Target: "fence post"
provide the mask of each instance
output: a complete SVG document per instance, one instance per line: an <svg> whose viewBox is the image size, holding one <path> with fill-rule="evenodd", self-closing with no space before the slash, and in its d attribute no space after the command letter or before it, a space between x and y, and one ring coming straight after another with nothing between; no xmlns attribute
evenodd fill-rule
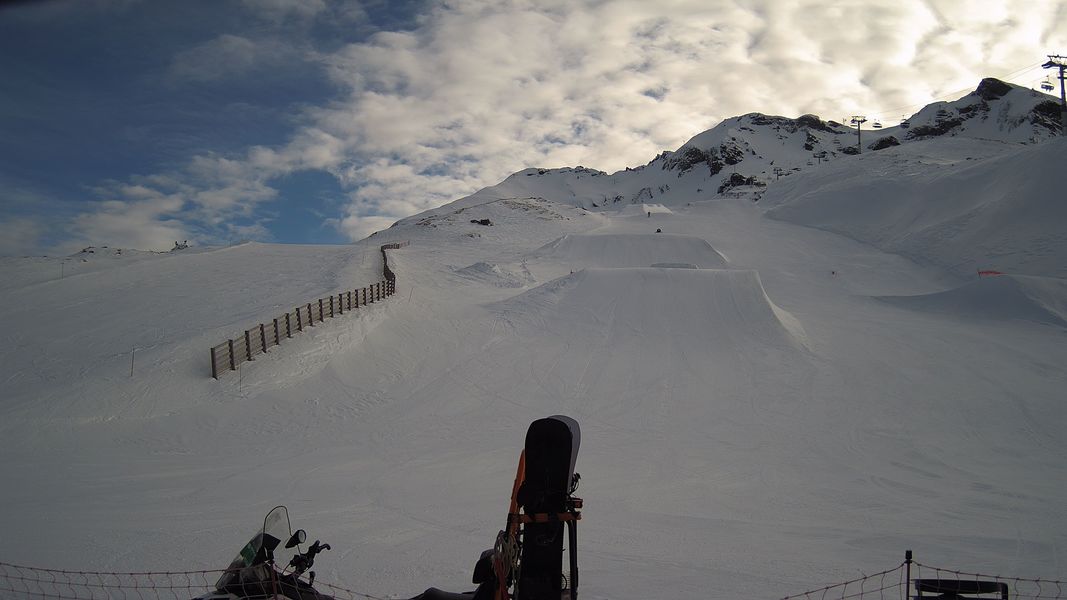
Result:
<svg viewBox="0 0 1067 600"><path fill-rule="evenodd" d="M301 312L301 308L297 307L295 310L297 319L297 325L298 331L303 331L302 317Z"/></svg>
<svg viewBox="0 0 1067 600"><path fill-rule="evenodd" d="M253 360L251 352L251 339L250 330L245 330L244 335L245 335L246 355L247 361L251 361Z"/></svg>
<svg viewBox="0 0 1067 600"><path fill-rule="evenodd" d="M273 319L275 345L280 345L280 330L279 321L278 317Z"/></svg>
<svg viewBox="0 0 1067 600"><path fill-rule="evenodd" d="M313 304L309 303L307 304L307 308L309 315L309 320L308 318L309 325L314 326L314 318L312 309L312 305ZM320 318L321 316L321 311L320 313Z"/></svg>
<svg viewBox="0 0 1067 600"><path fill-rule="evenodd" d="M911 580L911 574L912 556L913 558L912 550L906 550L905 557L906 574L904 594L904 600L908 600L910 597L912 581Z"/></svg>
<svg viewBox="0 0 1067 600"><path fill-rule="evenodd" d="M229 362L230 370L236 370L236 366L234 354L233 339L228 339L227 341L229 356Z"/></svg>
<svg viewBox="0 0 1067 600"><path fill-rule="evenodd" d="M339 313L341 315L343 315L345 310L344 301L344 292L339 293L337 301L338 301Z"/></svg>
<svg viewBox="0 0 1067 600"><path fill-rule="evenodd" d="M216 348L213 346L210 350L211 367L212 377L217 380L218 378L217 366L216 353Z"/></svg>
<svg viewBox="0 0 1067 600"><path fill-rule="evenodd" d="M291 338L291 319L290 314L288 311L285 315L286 329L287 338Z"/></svg>
<svg viewBox="0 0 1067 600"><path fill-rule="evenodd" d="M334 298L331 293L329 297L330 317L333 318L335 317L334 306Z"/></svg>
<svg viewBox="0 0 1067 600"><path fill-rule="evenodd" d="M320 322L324 321L325 315L323 302L322 298L318 299L318 304L319 310Z"/></svg>
<svg viewBox="0 0 1067 600"><path fill-rule="evenodd" d="M266 340L265 326L261 323L259 326L260 332L260 337L261 345L263 353L266 353L267 349Z"/></svg>

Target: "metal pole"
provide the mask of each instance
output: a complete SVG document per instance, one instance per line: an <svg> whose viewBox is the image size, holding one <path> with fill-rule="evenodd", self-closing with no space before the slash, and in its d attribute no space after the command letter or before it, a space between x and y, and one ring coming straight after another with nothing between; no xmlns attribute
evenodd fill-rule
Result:
<svg viewBox="0 0 1067 600"><path fill-rule="evenodd" d="M1067 89L1065 89L1065 69L1067 69L1064 65L1059 65L1059 78L1061 86L1061 135L1067 135Z"/></svg>
<svg viewBox="0 0 1067 600"><path fill-rule="evenodd" d="M1065 88L1065 71L1067 71L1067 65L1062 62L1066 57L1056 55L1048 55L1049 61L1043 64L1041 68L1053 68L1058 69L1061 89L1061 135L1067 135L1067 88Z"/></svg>
<svg viewBox="0 0 1067 600"><path fill-rule="evenodd" d="M908 596L910 595L911 581L911 568L913 553L912 555L912 550L908 549L905 554L906 577L905 582L905 600L908 600Z"/></svg>

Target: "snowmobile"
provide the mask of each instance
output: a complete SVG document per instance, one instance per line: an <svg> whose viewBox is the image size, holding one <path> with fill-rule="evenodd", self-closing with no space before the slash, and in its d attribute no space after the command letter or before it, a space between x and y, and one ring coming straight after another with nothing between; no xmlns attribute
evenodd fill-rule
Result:
<svg viewBox="0 0 1067 600"><path fill-rule="evenodd" d="M240 551L217 582L215 591L198 597L192 600L281 600L286 598L296 600L334 600L331 596L318 592L313 587L316 572L308 570L313 566L316 555L332 547L317 540L304 551L300 548L306 541L306 532L302 529L292 532L286 506L277 506L267 514L261 527ZM286 564L286 557L288 561L285 569L279 569L277 564ZM283 550L279 551L278 546L286 539ZM304 581L301 576L308 572L308 580Z"/></svg>

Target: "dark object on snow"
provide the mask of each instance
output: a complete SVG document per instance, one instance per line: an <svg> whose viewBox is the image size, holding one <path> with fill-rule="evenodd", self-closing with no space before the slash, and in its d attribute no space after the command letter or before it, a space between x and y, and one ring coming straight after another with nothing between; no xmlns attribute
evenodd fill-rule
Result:
<svg viewBox="0 0 1067 600"><path fill-rule="evenodd" d="M657 228L656 233L662 233L662 229L661 228Z"/></svg>
<svg viewBox="0 0 1067 600"><path fill-rule="evenodd" d="M567 416L557 415L534 421L528 429L525 446L520 458L505 530L499 532L494 548L482 553L475 567L473 581L479 585L474 592L452 593L431 587L411 600L558 600L563 597L577 600L578 576L576 548L577 544L577 522L581 517L582 500L573 496L580 476L573 471L580 442L580 428L575 420ZM565 527L569 552L569 576L563 576L563 552ZM503 581L498 580L498 574L503 574ZM518 581L513 578L517 571L519 575Z"/></svg>
<svg viewBox="0 0 1067 600"><path fill-rule="evenodd" d="M536 420L530 425L526 439L525 457L526 461L524 481L518 491L517 500L523 511L523 517L532 521L524 523L520 563L521 569L517 585L521 598L532 600L555 600L563 587L562 563L564 522L569 526L571 558L571 598L577 598L577 574L575 549L576 533L576 520L565 520L575 516L570 500L577 481L574 475L574 466L580 443L579 424L573 419L562 415Z"/></svg>
<svg viewBox="0 0 1067 600"><path fill-rule="evenodd" d="M917 594L914 598L920 600L927 597L948 600L978 600L982 598L993 598L981 594L995 594L999 600L1009 600L1008 586L1005 582L985 580L963 580L955 579L915 579L914 584ZM939 596L924 596L924 592L935 594ZM972 594L966 597L962 594Z"/></svg>
<svg viewBox="0 0 1067 600"><path fill-rule="evenodd" d="M733 188L744 186L755 186L764 187L767 185L755 177L747 177L735 172L722 182L717 191L719 195Z"/></svg>
<svg viewBox="0 0 1067 600"><path fill-rule="evenodd" d="M241 550L220 577L213 592L199 596L193 600L212 600L233 599L248 600L279 597L301 600L333 600L333 598L314 589L315 572L310 570L318 553L331 549L330 544L324 544L317 540L303 552L301 547L308 537L303 529L292 532L286 506L278 506L271 510L251 539ZM283 568L287 555L291 555L288 566ZM283 551L279 551L283 539L287 540ZM286 552L294 548L296 552ZM306 572L307 582L303 579Z"/></svg>
<svg viewBox="0 0 1067 600"><path fill-rule="evenodd" d="M477 224L485 226L492 226L493 224L490 219L486 218L487 219L472 219L470 222L474 224Z"/></svg>
<svg viewBox="0 0 1067 600"><path fill-rule="evenodd" d="M869 149L875 151L894 146L901 145L895 136L888 136L881 138L868 146Z"/></svg>

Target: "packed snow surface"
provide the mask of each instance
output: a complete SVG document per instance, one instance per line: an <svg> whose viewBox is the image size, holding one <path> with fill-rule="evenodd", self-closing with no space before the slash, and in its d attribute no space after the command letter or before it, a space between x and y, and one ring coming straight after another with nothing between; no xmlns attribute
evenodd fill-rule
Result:
<svg viewBox="0 0 1067 600"><path fill-rule="evenodd" d="M1060 209L1046 203L1043 171L1015 171L1063 156L1060 142L1024 147L957 139L922 142L829 163L786 178L760 202L709 193L702 174L682 175L655 167L611 176L590 170L527 170L461 201L411 218L352 246L325 247L254 244L157 254L88 254L67 258L3 259L0 432L0 561L50 568L121 571L223 569L271 506L286 503L297 527L334 546L315 563L319 578L380 597L406 597L430 586L468 590L473 562L503 526L516 462L530 421L552 414L570 414L582 424L580 550L582 597L589 599L780 597L895 566L909 547L922 562L970 571L1062 579L1067 548L1066 338L1063 245L1048 226ZM401 239L412 245L389 253L399 277L396 296L307 330L216 381L209 377L208 348L303 302L379 280L380 244ZM893 183L867 204L862 180L844 178L846 163ZM650 190L667 210L630 211L623 190ZM972 256L957 242L975 233L986 231L990 253ZM951 199L945 208L911 196L930 188ZM1010 274L978 280L972 268L984 265ZM592 211L588 198L610 199Z"/></svg>
<svg viewBox="0 0 1067 600"><path fill-rule="evenodd" d="M597 235L569 234L539 249L533 256L567 264L572 269L591 267L646 267L658 262L682 262L709 268L727 267L727 260L705 240L694 235L666 234L646 234L603 234Z"/></svg>

